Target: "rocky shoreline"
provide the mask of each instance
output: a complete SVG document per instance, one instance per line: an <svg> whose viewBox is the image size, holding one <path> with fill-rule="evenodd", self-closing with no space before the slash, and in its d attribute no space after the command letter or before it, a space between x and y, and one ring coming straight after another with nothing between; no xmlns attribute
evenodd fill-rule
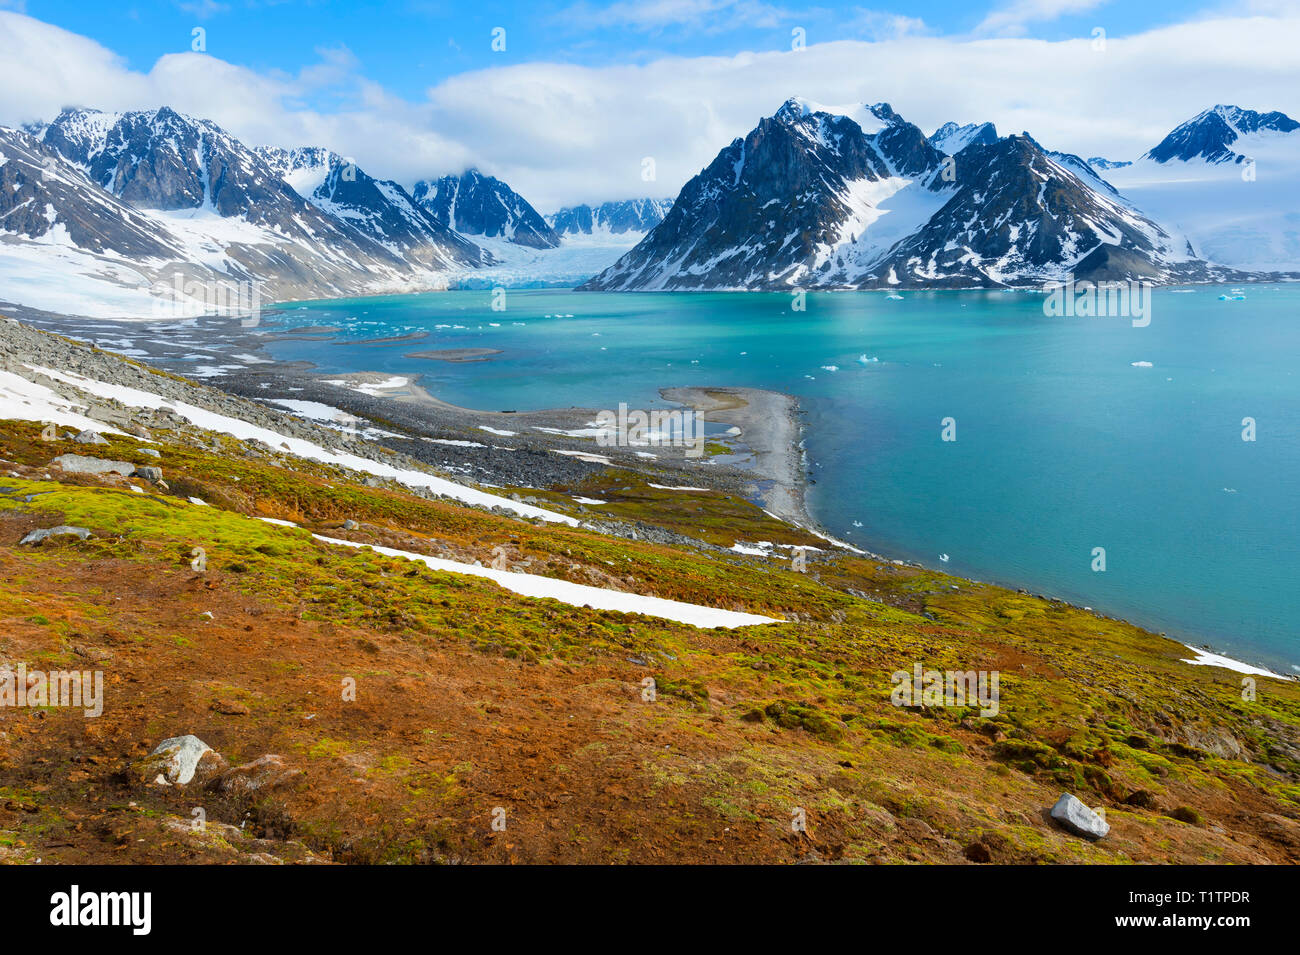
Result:
<svg viewBox="0 0 1300 955"><path fill-rule="evenodd" d="M431 467L468 486L490 491L576 485L611 466L666 485L700 486L744 497L801 526L814 526L802 509L802 475L798 463L796 403L788 396L748 389L708 389L709 394L734 396L728 403L706 398L708 420L730 423L742 433L729 439L731 454L689 458L678 448L646 450L597 444L590 426L599 412L595 409L561 408L527 412L470 410L436 399L412 380L375 373L324 375L305 362L254 362L196 382L148 371L154 356L121 357L10 319L0 320L0 368L30 375L25 366L43 367L85 376L112 385L140 389L324 446L344 446L350 453L379 462L408 461ZM187 423L168 410L118 407L110 400L95 403L94 418L135 433L153 428L186 429ZM649 524L619 522L578 504L585 523L610 535L713 548ZM70 397L85 398L58 380L44 376L42 384ZM237 340L228 346L233 352L255 350L252 341ZM682 389L684 403L695 402L694 389ZM164 355L156 363L164 368L176 365ZM778 420L784 425L773 430L766 422ZM722 463L724 456L743 463Z"/></svg>

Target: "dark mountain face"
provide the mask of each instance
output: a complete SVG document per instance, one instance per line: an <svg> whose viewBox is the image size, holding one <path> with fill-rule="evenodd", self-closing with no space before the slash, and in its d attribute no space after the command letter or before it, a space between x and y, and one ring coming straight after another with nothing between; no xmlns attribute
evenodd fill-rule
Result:
<svg viewBox="0 0 1300 955"><path fill-rule="evenodd" d="M157 110L116 115L84 110L65 110L44 132L44 141L84 170L90 179L134 208L162 210L205 209L225 218L237 218L271 229L300 242L328 245L362 260L373 259L398 267L401 259L385 246L347 224L328 217L291 188L264 158L209 121L192 119L165 107Z"/></svg>
<svg viewBox="0 0 1300 955"><path fill-rule="evenodd" d="M1100 189L1071 168L1078 156L1047 154L1029 136L1010 136L991 144L966 146L957 159L957 192L919 229L854 283L860 285L986 287L1043 282L1063 277L1086 255L1102 245L1113 245L1129 253L1127 260L1136 272L1128 277L1163 281L1170 275L1170 265L1191 255L1159 226L1129 207L1108 187Z"/></svg>
<svg viewBox="0 0 1300 955"><path fill-rule="evenodd" d="M58 157L69 174L67 182L42 187L81 191L76 203L86 208L74 213L72 197L66 204L70 239L82 252L118 251L142 272L182 269L189 274L237 276L261 284L264 298L302 298L444 285L446 272L478 267L491 261L479 248L433 219L398 185L371 177L325 150L252 150L214 124L165 109L112 115L92 110L65 110L53 123L40 128L41 148ZM285 176L314 178L311 202L286 181ZM240 221L233 231L209 228L205 214ZM106 220L98 232L89 216ZM24 221L24 230L34 232L39 224ZM182 210L194 210L198 215L172 216Z"/></svg>
<svg viewBox="0 0 1300 955"><path fill-rule="evenodd" d="M939 151L913 126L882 104L857 115L871 132L850 117L827 113L791 100L744 138L728 145L706 169L686 185L665 220L614 265L583 286L594 289L985 287L1038 284L1067 276L1073 268L1132 269L1131 277L1163 281L1207 274L1189 248L1133 208L1080 156L1045 151L1027 135L990 139L991 131L970 130L972 138L950 156ZM1093 255L1100 246L1114 246L1114 255Z"/></svg>
<svg viewBox="0 0 1300 955"><path fill-rule="evenodd" d="M272 224L301 212L303 203L257 155L210 121L190 119L166 108L112 115L85 110L66 110L44 131L44 141L72 162L84 168L90 179L136 208L167 210L209 208L224 217L238 216L260 224Z"/></svg>
<svg viewBox="0 0 1300 955"><path fill-rule="evenodd" d="M663 222L616 264L583 286L590 288L768 288L793 286L823 267L825 253L843 240L845 227L861 212L850 183L880 182L900 175L925 177L928 188L940 189L937 173L945 156L930 146L920 130L898 118L886 104L873 107L860 118L880 127L868 135L854 119L821 111L793 98L744 138L731 142L705 170L687 183Z"/></svg>
<svg viewBox="0 0 1300 955"><path fill-rule="evenodd" d="M1174 129L1166 138L1142 157L1163 163L1173 160L1190 160L1199 158L1213 163L1242 162L1246 159L1231 148L1240 136L1269 131L1287 134L1300 128L1300 124L1278 111L1262 113L1233 106L1217 105Z"/></svg>
<svg viewBox="0 0 1300 955"><path fill-rule="evenodd" d="M28 133L0 127L0 230L34 240L47 239L56 229L64 228L68 240L75 246L96 254L111 254L127 258L168 259L180 254L178 241L145 216L139 214L87 180L81 171Z"/></svg>
<svg viewBox="0 0 1300 955"><path fill-rule="evenodd" d="M433 182L423 181L417 182L412 192L414 199L440 223L458 232L492 238L501 237L517 244L534 248L552 248L559 245L559 237L531 205L503 182L470 169L460 176L445 176Z"/></svg>
<svg viewBox="0 0 1300 955"><path fill-rule="evenodd" d="M557 234L588 234L604 231L614 234L623 234L631 232L647 232L663 220L673 203L672 199L634 199L606 202L594 207L586 204L565 208L547 217L547 221Z"/></svg>

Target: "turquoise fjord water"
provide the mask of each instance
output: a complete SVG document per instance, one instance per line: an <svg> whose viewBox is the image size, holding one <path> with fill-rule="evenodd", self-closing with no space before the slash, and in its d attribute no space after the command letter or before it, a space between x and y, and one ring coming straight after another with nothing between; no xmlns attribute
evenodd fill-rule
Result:
<svg viewBox="0 0 1300 955"><path fill-rule="evenodd" d="M808 294L806 311L795 312L789 294L583 293L559 290L509 291L505 311L493 311L487 290L293 304L271 319L283 326L336 325L345 344L293 341L268 346L275 358L309 360L329 372L368 370L415 376L436 396L459 405L496 410L578 405L601 408L662 406L657 389L676 385L740 385L786 391L802 401L811 471L810 509L834 535L888 555L914 559L960 574L1058 596L1284 672L1300 671L1300 500L1296 489L1300 471L1300 286L1246 287L1244 301L1220 301L1221 288L1156 291L1146 328L1121 318L1049 318L1038 294L977 292ZM412 349L500 348L492 361L458 364L402 357ZM379 347L345 342L426 330L433 334L419 344ZM956 442L941 441L942 420L956 419ZM1257 421L1257 441L1242 441L1242 419ZM1092 570L1095 547L1105 547L1106 571Z"/></svg>

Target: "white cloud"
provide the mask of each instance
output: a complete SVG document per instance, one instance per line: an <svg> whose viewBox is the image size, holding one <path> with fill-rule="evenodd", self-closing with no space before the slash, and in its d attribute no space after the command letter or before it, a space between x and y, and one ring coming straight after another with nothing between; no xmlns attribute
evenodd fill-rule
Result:
<svg viewBox="0 0 1300 955"><path fill-rule="evenodd" d="M1015 0L991 12L976 28L976 34L1018 35L1023 34L1030 23L1049 22L1067 15L1087 12L1106 4L1110 0Z"/></svg>
<svg viewBox="0 0 1300 955"><path fill-rule="evenodd" d="M1015 38L959 39L907 34L876 42L846 41L720 57L666 57L642 64L595 67L550 63L523 64L461 74L431 87L425 100L410 102L363 78L364 67L344 49L322 51L320 63L295 75L259 73L203 54L165 55L147 73L131 70L114 54L92 41L17 14L0 13L0 125L49 117L68 102L114 109L167 105L215 120L248 143L325 144L354 159L370 173L407 182L474 164L505 179L544 212L565 203L641 195L672 196L725 146L794 94L824 102L885 101L928 132L944 121L992 120L1003 134L1027 130L1049 148L1131 159L1160 140L1174 125L1221 101L1300 116L1300 63L1293 52L1300 19L1262 16L1208 19L1107 40L1105 52L1095 52L1088 37L1060 42ZM643 157L656 159L656 182L641 180Z"/></svg>

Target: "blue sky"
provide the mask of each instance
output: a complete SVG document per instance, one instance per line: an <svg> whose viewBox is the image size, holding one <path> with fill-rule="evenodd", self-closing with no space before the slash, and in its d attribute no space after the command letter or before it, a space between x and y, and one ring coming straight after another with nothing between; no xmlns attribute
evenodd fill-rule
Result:
<svg viewBox="0 0 1300 955"><path fill-rule="evenodd" d="M506 180L544 212L569 203L645 196L671 197L735 137L744 135L792 95L836 106L884 101L928 133L944 122L993 121L1002 134L1027 131L1048 148L1116 159L1134 159L1180 123L1219 102L1300 116L1300 0L1103 0L916 0L903 7L754 0L540 0L528 3L407 0L384 4L315 0L141 0L93 5L83 0L0 0L0 126L48 120L67 104L113 111L169 106L217 123L250 145L326 145L373 174L407 184L474 166ZM506 29L504 53L491 48L495 27ZM191 50L193 29L205 30L203 50ZM643 179L646 157L655 159L655 179ZM794 29L803 30L804 47L792 49Z"/></svg>
<svg viewBox="0 0 1300 955"><path fill-rule="evenodd" d="M25 0L26 14L94 39L125 57L130 67L145 71L162 55L189 50L194 27L206 30L207 53L261 71L281 70L294 73L319 60L321 50L347 50L369 77L399 95L416 98L429 86L458 73L532 61L565 62L592 66L652 60L667 55L693 57L790 48L794 28L802 28L809 45L836 39L882 40L903 31L945 36L1016 35L1052 40L1089 35L1099 25L1115 37L1174 22L1187 14L1187 4L1168 0L1050 0L972 3L949 0L914 0L894 8L830 2L807 4L760 0L537 0L533 2L447 2L443 0L402 0L386 3L315 0L157 0L122 4L93 4L80 0ZM491 50L493 28L505 28L505 52Z"/></svg>

